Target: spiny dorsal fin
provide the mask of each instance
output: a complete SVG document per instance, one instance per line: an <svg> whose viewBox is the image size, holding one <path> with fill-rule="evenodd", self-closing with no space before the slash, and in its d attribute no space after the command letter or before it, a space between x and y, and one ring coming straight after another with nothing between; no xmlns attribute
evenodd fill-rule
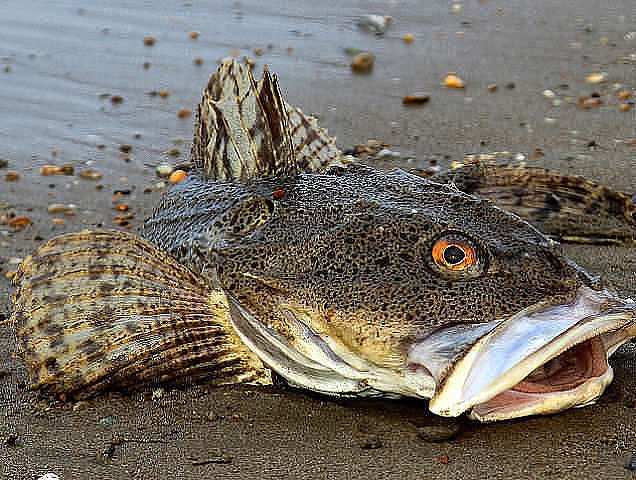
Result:
<svg viewBox="0 0 636 480"><path fill-rule="evenodd" d="M287 110L289 118L289 130L298 169L305 172L320 172L339 159L341 155L341 151L336 147L336 138L329 136L327 130L320 127L316 118L312 116L305 115L299 108L291 106L287 104Z"/></svg>
<svg viewBox="0 0 636 480"><path fill-rule="evenodd" d="M190 159L197 168L202 168L208 177L220 180L244 180L255 177L282 174L294 174L299 171L320 172L340 157L334 138L329 137L326 130L319 127L316 119L289 105L283 100L276 77L265 68L261 80L256 84L249 69L241 65L234 59L225 59L221 64L217 72L211 77L199 107Z"/></svg>
<svg viewBox="0 0 636 480"><path fill-rule="evenodd" d="M249 69L241 65L234 59L223 60L217 72L211 77L199 107L191 155L193 163L198 167L202 167L207 176L219 180L244 180L254 177L297 172L288 132L288 118L276 79L266 70L260 82L256 84Z"/></svg>

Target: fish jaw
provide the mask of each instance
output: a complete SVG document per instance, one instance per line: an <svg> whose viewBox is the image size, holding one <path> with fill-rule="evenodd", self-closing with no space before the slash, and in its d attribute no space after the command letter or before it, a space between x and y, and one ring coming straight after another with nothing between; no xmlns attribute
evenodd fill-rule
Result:
<svg viewBox="0 0 636 480"><path fill-rule="evenodd" d="M475 342L466 346L454 362L448 362L443 368L427 365L428 359L419 344L411 349L408 362L411 368L422 366L433 372L439 385L428 406L432 412L444 416L458 416L467 411L469 417L484 422L508 419L531 415L555 413L573 407L580 407L593 403L603 392L613 378L613 372L607 360L620 345L636 335L636 302L618 299L606 291L596 291L584 286L578 289L575 299L568 305L534 305L498 323L490 324Z"/></svg>

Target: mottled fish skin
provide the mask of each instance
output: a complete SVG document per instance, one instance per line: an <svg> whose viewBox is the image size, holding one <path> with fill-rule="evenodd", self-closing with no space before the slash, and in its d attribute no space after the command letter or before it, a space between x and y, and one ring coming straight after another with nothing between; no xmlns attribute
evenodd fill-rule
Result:
<svg viewBox="0 0 636 480"><path fill-rule="evenodd" d="M312 311L311 329L342 341L347 347L384 366L402 363L408 344L432 328L451 323L478 323L504 317L542 300L567 303L578 286L591 281L560 254L559 247L523 220L496 207L492 203L398 170L389 174L356 164L329 170L324 174L302 174L296 177L267 178L246 184L209 182L194 174L167 193L145 225L142 235L198 272L205 268L215 270L223 286L260 319L284 335L287 328L279 304L284 303ZM434 243L444 237L465 239L478 250L479 266L472 272L438 272L430 254ZM284 195L275 199L274 191L284 191Z"/></svg>
<svg viewBox="0 0 636 480"><path fill-rule="evenodd" d="M276 79L266 69L260 82L234 60L224 61L206 88L199 110L192 151L195 171L166 194L144 226L143 237L113 231L86 231L52 239L24 261L15 277L14 311L9 321L17 336L16 355L24 360L34 388L66 395L94 394L108 388L133 389L155 384L181 384L203 379L218 383L272 383L269 367L294 385L330 394L432 397L431 411L454 416L473 408L474 418L488 421L579 406L595 401L613 376L605 358L636 333L636 304L603 292L584 270L560 254L560 246L525 221L488 201L460 191L455 184L440 184L400 170L388 173L341 159L334 142L313 118L284 104ZM599 380L576 369L574 382L587 390L581 395L567 389L545 402L538 396L518 407L505 401L526 377L525 388L545 391L550 362L572 362L597 364ZM480 375L483 363L497 365L496 374ZM497 363L500 354L514 364ZM426 349L432 344L440 348L432 354Z"/></svg>

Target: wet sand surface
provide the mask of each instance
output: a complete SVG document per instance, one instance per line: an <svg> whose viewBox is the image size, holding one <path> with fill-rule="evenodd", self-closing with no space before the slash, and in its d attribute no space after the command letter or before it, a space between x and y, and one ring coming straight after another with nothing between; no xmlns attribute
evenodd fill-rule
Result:
<svg viewBox="0 0 636 480"><path fill-rule="evenodd" d="M29 217L33 224L19 230L0 224L0 317L9 316L12 287L6 275L17 262L50 237L88 227L117 228L117 203L129 204L129 228L136 233L163 191L155 188L157 163L187 161L193 118L178 111L194 107L218 60L232 54L254 58L257 72L267 63L277 74L289 102L317 115L343 149L373 139L388 143L401 157L376 162L377 167L429 167L432 160L444 168L472 153L512 152L503 160L523 154L530 164L583 175L622 191L635 192L634 109L622 111L618 91L634 91L634 8L630 1L513 4L504 1L438 2L345 2L318 8L316 2L188 2L169 8L166 2L22 2L0 1L0 158L9 162L0 172L0 213ZM625 344L612 358L616 379L596 405L551 416L487 425L429 415L424 401L339 401L282 388L213 388L205 386L125 395L114 393L77 404L55 404L26 389L26 369L10 356L15 342L8 328L0 327L0 471L2 478L32 479L51 471L64 479L113 478L636 478L625 466L636 451L636 343ZM633 247L565 246L567 253L592 273L604 275L623 296L636 296L636 256ZM384 36L361 32L354 19L370 12L394 17ZM352 74L347 47L372 52L377 60L370 75ZM73 176L41 176L40 169L45 164L73 164ZM449 440L433 443L417 435L431 425L453 434ZM430 102L414 108L401 105L402 96L419 91L430 93ZM468 84L464 90L444 88L441 82L452 70ZM46 213L51 203L76 204L76 216ZM576 105L578 97L598 95L603 103L583 110ZM100 180L82 179L77 173L90 168L104 174ZM586 75L603 72L603 83L586 84ZM7 170L19 172L19 181L4 181ZM111 201L116 189L130 192ZM401 40L408 33L415 35L412 44ZM154 46L143 44L146 36L154 37ZM552 99L542 95L547 88L556 94Z"/></svg>

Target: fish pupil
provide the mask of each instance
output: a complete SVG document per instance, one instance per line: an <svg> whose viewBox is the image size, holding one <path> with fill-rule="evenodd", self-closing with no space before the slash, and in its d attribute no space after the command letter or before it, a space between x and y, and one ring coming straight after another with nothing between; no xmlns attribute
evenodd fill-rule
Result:
<svg viewBox="0 0 636 480"><path fill-rule="evenodd" d="M443 256L445 262L450 265L455 265L459 264L463 262L466 256L465 252L459 247L455 245L450 245L444 249Z"/></svg>

